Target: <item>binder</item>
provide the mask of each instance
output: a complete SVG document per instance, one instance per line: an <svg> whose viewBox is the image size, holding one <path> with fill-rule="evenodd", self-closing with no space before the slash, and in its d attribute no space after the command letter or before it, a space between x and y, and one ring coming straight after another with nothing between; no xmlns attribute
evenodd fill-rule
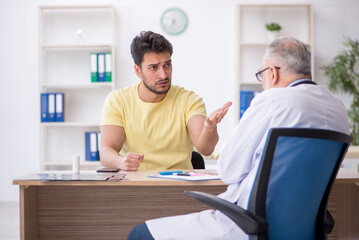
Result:
<svg viewBox="0 0 359 240"><path fill-rule="evenodd" d="M97 54L98 68L98 82L105 82L105 53L99 53Z"/></svg>
<svg viewBox="0 0 359 240"><path fill-rule="evenodd" d="M55 112L56 110L55 121L58 122L64 122L64 93L56 93L56 98L55 103L56 101L56 105Z"/></svg>
<svg viewBox="0 0 359 240"><path fill-rule="evenodd" d="M86 160L89 161L98 161L99 159L98 145L97 137L97 132L93 131L89 132L85 132L85 152Z"/></svg>
<svg viewBox="0 0 359 240"><path fill-rule="evenodd" d="M90 53L90 66L91 78L91 82L98 82L98 68L97 57L97 53Z"/></svg>
<svg viewBox="0 0 359 240"><path fill-rule="evenodd" d="M249 107L251 102L254 97L254 91L246 91L242 90L241 92L240 90L240 118L241 118L248 107Z"/></svg>
<svg viewBox="0 0 359 240"><path fill-rule="evenodd" d="M105 53L105 82L111 82L112 80L112 54L110 52L106 52L108 53Z"/></svg>
<svg viewBox="0 0 359 240"><path fill-rule="evenodd" d="M55 120L55 112L56 104L55 93L48 93L48 122L54 122Z"/></svg>
<svg viewBox="0 0 359 240"><path fill-rule="evenodd" d="M100 149L101 137L101 133L99 132L97 132L97 146L98 152Z"/></svg>
<svg viewBox="0 0 359 240"><path fill-rule="evenodd" d="M41 122L47 122L48 120L48 94L46 93L41 93Z"/></svg>
<svg viewBox="0 0 359 240"><path fill-rule="evenodd" d="M97 132L97 144L98 156L98 160L100 160L100 152L99 154L100 150L99 152L100 148L101 138L101 133L99 132Z"/></svg>

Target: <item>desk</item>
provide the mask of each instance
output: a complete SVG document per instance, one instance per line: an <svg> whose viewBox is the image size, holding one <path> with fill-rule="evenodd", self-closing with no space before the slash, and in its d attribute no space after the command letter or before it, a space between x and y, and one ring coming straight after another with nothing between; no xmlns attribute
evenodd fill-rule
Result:
<svg viewBox="0 0 359 240"><path fill-rule="evenodd" d="M31 240L36 239L125 239L130 230L139 223L148 219L190 213L208 209L208 207L183 193L184 190L191 190L207 192L213 194L218 194L225 191L226 185L220 180L199 182L193 182L150 178L146 176L157 173L154 171L145 171L141 172L128 172L126 177L128 180L117 182L88 181L80 182L49 182L43 183L39 181L16 180L12 183L20 186L20 231L21 239ZM331 193L328 206L336 222L335 227L327 239L359 239L359 174L341 168Z"/></svg>
<svg viewBox="0 0 359 240"><path fill-rule="evenodd" d="M100 181L65 181L47 182L20 180L14 180L13 184L20 185L20 237L27 240L38 239L125 239L129 232L134 226L146 220L160 217L190 213L208 209L207 206L184 194L184 190L209 192L216 195L226 190L226 185L220 180L195 182L150 178L146 176L157 173L157 171L144 171L142 172L127 172L126 180L116 182Z"/></svg>
<svg viewBox="0 0 359 240"><path fill-rule="evenodd" d="M335 225L333 231L328 236L328 240L341 239L359 239L359 173L355 173L345 169L340 169L330 195L327 208L331 213L335 221Z"/></svg>

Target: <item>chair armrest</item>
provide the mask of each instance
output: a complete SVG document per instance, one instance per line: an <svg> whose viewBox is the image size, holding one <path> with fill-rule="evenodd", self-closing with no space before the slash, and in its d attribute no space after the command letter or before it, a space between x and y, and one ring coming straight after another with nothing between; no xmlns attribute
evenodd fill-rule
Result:
<svg viewBox="0 0 359 240"><path fill-rule="evenodd" d="M217 210L218 210L224 214L237 224L246 234L251 235L267 232L268 228L268 223L264 218L257 216L247 210L244 209L235 204L223 199L210 194L205 193L196 191L185 191L185 193L194 198L204 203Z"/></svg>
<svg viewBox="0 0 359 240"><path fill-rule="evenodd" d="M331 214L327 209L326 212L326 213L324 221L324 225L325 231L327 234L331 233L334 227L335 222Z"/></svg>

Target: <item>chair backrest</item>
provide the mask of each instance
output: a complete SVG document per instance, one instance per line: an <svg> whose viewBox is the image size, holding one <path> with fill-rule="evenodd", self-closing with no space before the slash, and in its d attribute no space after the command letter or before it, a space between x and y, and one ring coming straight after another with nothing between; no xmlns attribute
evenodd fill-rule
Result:
<svg viewBox="0 0 359 240"><path fill-rule="evenodd" d="M192 165L194 169L205 169L205 163L203 158L202 155L195 151L193 151L192 154L191 159Z"/></svg>
<svg viewBox="0 0 359 240"><path fill-rule="evenodd" d="M268 236L253 236L251 239L264 239L267 237L270 239L326 239L326 235L324 227L324 219L328 199L330 191L342 161L351 142L351 137L347 135L333 131L317 129L283 128L270 129L250 198L249 200L248 209L255 214L266 218L269 224L268 232Z"/></svg>

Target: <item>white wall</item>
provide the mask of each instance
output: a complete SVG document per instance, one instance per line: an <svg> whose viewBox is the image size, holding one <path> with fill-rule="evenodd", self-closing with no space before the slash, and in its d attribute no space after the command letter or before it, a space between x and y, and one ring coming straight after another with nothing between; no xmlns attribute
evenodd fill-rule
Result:
<svg viewBox="0 0 359 240"><path fill-rule="evenodd" d="M235 81L235 6L240 3L293 3L293 0L281 1L199 0L107 0L102 1L68 0L56 1L0 0L0 27L2 31L0 39L0 70L1 76L0 87L0 201L18 200L18 187L12 185L12 179L39 169L39 117L38 58L37 42L38 38L38 6L47 5L115 5L117 17L117 87L124 87L138 82L133 72L133 65L129 50L131 39L142 30L150 30L164 34L160 27L159 20L162 12L169 7L180 7L186 12L189 18L189 24L187 30L179 36L166 36L174 46L174 53L173 58L174 68L173 79L174 83L193 90L203 97L209 112L219 107L228 100L234 101L235 97L234 87ZM359 29L357 25L359 21L359 0L332 0L302 1L298 0L297 3L312 3L314 7L315 53L316 75L316 81L322 84L326 84L319 66L328 63L342 47L342 36L348 36L355 39L359 39ZM221 138L219 146L230 136L236 122L235 111L231 110L219 128Z"/></svg>

